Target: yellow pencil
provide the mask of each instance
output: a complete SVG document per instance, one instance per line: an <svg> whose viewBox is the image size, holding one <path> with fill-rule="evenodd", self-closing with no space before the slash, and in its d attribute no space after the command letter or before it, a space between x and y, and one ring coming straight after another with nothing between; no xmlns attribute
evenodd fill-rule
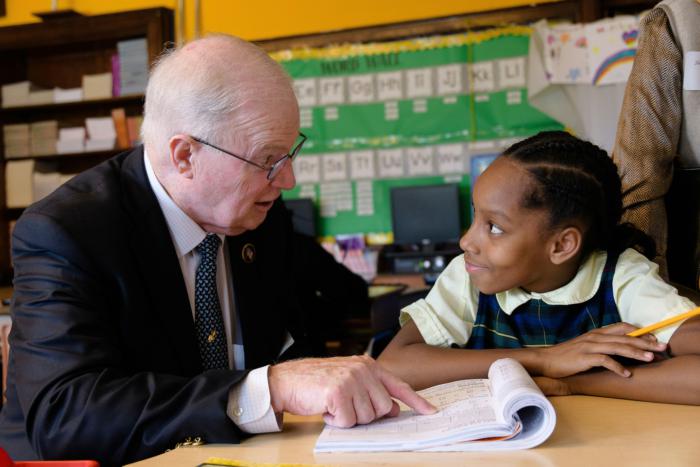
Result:
<svg viewBox="0 0 700 467"><path fill-rule="evenodd" d="M690 318L694 316L700 315L700 306L690 311L683 313L677 315L663 320L658 322L644 327L631 332L626 335L636 337L649 333L658 329L675 323L682 320Z"/></svg>

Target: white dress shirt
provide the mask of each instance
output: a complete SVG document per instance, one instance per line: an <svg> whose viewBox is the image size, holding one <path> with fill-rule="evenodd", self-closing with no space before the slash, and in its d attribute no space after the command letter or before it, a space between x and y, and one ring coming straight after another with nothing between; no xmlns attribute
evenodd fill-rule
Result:
<svg viewBox="0 0 700 467"><path fill-rule="evenodd" d="M174 245L188 294L193 320L195 315L194 294L196 269L199 262L199 255L194 248L206 237L207 233L183 211L177 206L157 179L147 155L144 150L144 163L149 182L164 215L169 232ZM281 419L276 416L271 406L268 378L268 365L251 371L243 380L231 389L227 408L227 415L244 431L250 433L261 433L281 430ZM229 368L240 370L245 369L244 351L237 321L230 281L230 266L227 260L228 250L224 235L218 234L223 243L217 254L217 271L216 284L223 317L226 334Z"/></svg>

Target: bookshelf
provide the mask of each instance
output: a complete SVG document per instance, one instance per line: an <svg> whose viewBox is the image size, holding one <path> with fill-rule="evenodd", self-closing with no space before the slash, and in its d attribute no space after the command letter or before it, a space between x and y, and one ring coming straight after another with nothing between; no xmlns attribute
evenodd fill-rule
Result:
<svg viewBox="0 0 700 467"><path fill-rule="evenodd" d="M117 52L117 42L145 38L149 65L173 39L173 11L166 8L150 8L110 14L90 16L76 14L71 16L45 17L43 22L0 28L0 85L28 81L37 86L51 89L57 87L67 89L81 87L83 76L112 71L112 58ZM85 126L85 119L92 117L110 117L112 109L123 108L127 117L142 115L143 97L140 93L125 96L69 102L28 105L0 108L0 126L56 120L59 128ZM5 159L4 140L0 138L0 266L0 284L10 284L12 276L9 247L9 225L20 216L22 208L7 208L5 173L8 161L31 160L49 162L54 170L62 174L78 173L123 150L118 149L45 156L24 156L19 158Z"/></svg>

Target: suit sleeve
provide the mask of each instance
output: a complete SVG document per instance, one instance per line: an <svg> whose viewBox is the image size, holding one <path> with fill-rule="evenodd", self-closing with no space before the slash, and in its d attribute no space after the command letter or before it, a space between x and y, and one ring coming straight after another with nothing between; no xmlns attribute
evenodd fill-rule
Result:
<svg viewBox="0 0 700 467"><path fill-rule="evenodd" d="M92 259L58 220L46 215L29 212L19 220L13 233L13 255L15 274L11 347L15 364L13 375L29 441L41 458L95 458L104 465L121 464L161 453L188 437L201 437L206 443L237 442L243 434L225 414L229 390L246 373L227 370L211 371L190 377L148 371L137 362L127 361L123 346L124 333L117 329L119 325L104 278Z"/></svg>
<svg viewBox="0 0 700 467"><path fill-rule="evenodd" d="M673 162L676 156L680 133L682 114L682 55L674 39L667 17L661 8L656 8L650 12L644 20L643 32L636 55L632 71L627 84L616 135L613 158L618 167L622 183L624 212L623 221L630 222L655 239L657 254L655 261L659 264L662 277L667 277L666 255L667 243L667 218L664 198L670 187L673 174Z"/></svg>

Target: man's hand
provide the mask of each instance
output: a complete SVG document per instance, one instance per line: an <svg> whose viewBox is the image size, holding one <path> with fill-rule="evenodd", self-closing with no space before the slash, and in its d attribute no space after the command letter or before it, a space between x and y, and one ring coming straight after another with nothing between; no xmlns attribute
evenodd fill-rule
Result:
<svg viewBox="0 0 700 467"><path fill-rule="evenodd" d="M326 424L342 427L350 427L356 424L365 424L384 416L396 416L399 411L398 405L391 397L397 398L421 414L431 414L437 410L432 405L413 391L408 384L402 381L384 369L371 358L366 356L354 356L319 359L303 359L281 363L270 368L269 381L272 408L278 413L284 411L299 415L323 414Z"/></svg>
<svg viewBox="0 0 700 467"><path fill-rule="evenodd" d="M657 342L656 337L650 334L639 337L630 337L626 334L638 328L626 323L619 323L605 327L595 329L563 343L542 349L543 361L541 375L553 378L560 378L583 372L596 367L603 367L623 377L628 377L631 373L620 363L613 359L610 355L615 355L630 358L644 362L651 362L654 358L654 352L663 352L666 348L666 344Z"/></svg>

